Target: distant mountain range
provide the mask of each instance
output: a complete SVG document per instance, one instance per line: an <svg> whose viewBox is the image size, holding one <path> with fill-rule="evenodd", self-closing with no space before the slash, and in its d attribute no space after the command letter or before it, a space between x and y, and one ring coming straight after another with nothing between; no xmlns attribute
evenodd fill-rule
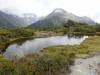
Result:
<svg viewBox="0 0 100 75"><path fill-rule="evenodd" d="M24 14L21 16L9 14L4 12L0 11L0 27L24 27L29 25L37 21L37 17L36 16L32 16L32 13L31 15L29 14ZM34 15L34 14L33 13L33 15Z"/></svg>
<svg viewBox="0 0 100 75"><path fill-rule="evenodd" d="M96 24L93 20L89 18L84 16L85 17L80 17L75 15L71 13L66 12L64 9L58 8L56 9L47 16L44 18L40 20L39 20L28 27L47 27L58 26L56 27L61 26L62 26L63 23L68 21L69 20L70 20L81 23L85 23L91 25L95 25Z"/></svg>
<svg viewBox="0 0 100 75"><path fill-rule="evenodd" d="M27 23L25 24L29 25L33 23L34 23L40 19L37 17L37 15L30 13L25 13L23 14L22 14L21 18L23 18Z"/></svg>
<svg viewBox="0 0 100 75"><path fill-rule="evenodd" d="M62 24L68 21L69 20L70 20L81 23L85 23L91 25L95 25L96 24L93 20L89 18L84 16L85 17L80 17L75 15L71 13L66 12L64 9L58 8L54 10L52 11L54 12L52 12L48 15L44 17L38 18L35 14L31 13L25 13L21 15L20 16L16 15L6 12L4 12L0 11L0 27L8 27L6 28L10 27L8 28L13 27L27 27L29 24L29 27L55 27L53 26L58 27L62 26Z"/></svg>

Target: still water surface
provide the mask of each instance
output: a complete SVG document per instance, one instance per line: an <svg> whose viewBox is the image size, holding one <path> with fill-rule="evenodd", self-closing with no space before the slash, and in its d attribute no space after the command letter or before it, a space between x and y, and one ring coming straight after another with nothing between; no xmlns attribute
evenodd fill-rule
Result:
<svg viewBox="0 0 100 75"><path fill-rule="evenodd" d="M14 44L9 45L8 48L7 48L5 53L4 54L5 57L12 60L16 58L20 58L25 56L26 55L31 54L37 52L38 52L44 48L52 46L63 45L78 45L82 42L87 38L89 38L87 36L79 37L75 37L61 36L53 36L55 37L41 38L37 38L30 40L28 40L21 44L20 45L16 43Z"/></svg>

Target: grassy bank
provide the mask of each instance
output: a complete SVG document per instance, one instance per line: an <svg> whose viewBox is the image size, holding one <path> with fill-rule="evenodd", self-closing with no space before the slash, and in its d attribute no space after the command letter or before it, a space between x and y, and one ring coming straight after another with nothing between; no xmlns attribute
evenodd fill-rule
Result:
<svg viewBox="0 0 100 75"><path fill-rule="evenodd" d="M18 40L19 39L28 37L28 38L32 36L34 36L34 30L32 29L21 28L17 29L18 28L14 29L0 28L0 53L4 52L5 48L11 43L14 41Z"/></svg>
<svg viewBox="0 0 100 75"><path fill-rule="evenodd" d="M94 37L90 37L84 41L81 45L71 46L70 45L62 46L51 47L43 49L39 54L35 55L30 55L25 58L21 59L20 62L20 63L24 63L26 60L28 64L29 61L33 63L34 67L34 72L33 70L34 75L41 75L39 74L44 75L61 75L63 73L70 71L69 68L70 64L73 64L73 60L77 58L84 58L90 54L92 53L99 52L100 50L100 45L99 47L100 43L100 37L96 36Z"/></svg>
<svg viewBox="0 0 100 75"><path fill-rule="evenodd" d="M85 55L89 54L93 52L99 52L100 50L100 37L98 36L91 36L84 41L84 42L79 45L75 45L73 46L69 45L63 46L59 46L47 48L43 50L42 49L43 53L55 53L53 52L57 53L58 51L63 52L64 51L66 53L72 53L76 55L74 56L81 57L80 55Z"/></svg>

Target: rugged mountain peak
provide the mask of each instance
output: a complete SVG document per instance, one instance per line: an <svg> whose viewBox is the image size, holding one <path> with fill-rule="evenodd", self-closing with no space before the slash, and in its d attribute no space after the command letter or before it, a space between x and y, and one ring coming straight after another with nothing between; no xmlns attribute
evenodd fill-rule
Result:
<svg viewBox="0 0 100 75"><path fill-rule="evenodd" d="M67 12L63 9L61 8L57 8L52 12L55 13L65 13Z"/></svg>
<svg viewBox="0 0 100 75"><path fill-rule="evenodd" d="M64 9L60 8L56 8L56 9L52 11L54 12L52 12L43 19L36 22L29 26L32 27L45 27L52 26L50 27L55 26L62 26L63 23L68 22L68 20L71 20L76 22L90 24L91 25L95 25L95 22L89 18L85 17L81 17L73 14L73 13L66 12Z"/></svg>
<svg viewBox="0 0 100 75"><path fill-rule="evenodd" d="M68 14L64 9L61 8L57 8L52 11L54 12L52 12L46 17L51 18L65 18L67 14L68 16L69 12Z"/></svg>

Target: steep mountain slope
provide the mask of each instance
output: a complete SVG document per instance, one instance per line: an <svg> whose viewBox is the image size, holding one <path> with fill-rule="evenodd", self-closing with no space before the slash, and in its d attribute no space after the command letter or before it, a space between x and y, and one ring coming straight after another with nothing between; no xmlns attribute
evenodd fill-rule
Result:
<svg viewBox="0 0 100 75"><path fill-rule="evenodd" d="M95 22L89 18L85 17L80 17L75 15L71 13L66 12L64 9L58 8L56 9L43 19L38 21L37 22L32 24L32 25L29 26L32 27L47 27L56 26L57 27L62 26L62 23L67 22L69 20L71 20L77 22L89 24L93 24L91 25L95 24Z"/></svg>
<svg viewBox="0 0 100 75"><path fill-rule="evenodd" d="M9 21L9 17L7 19L6 16L8 16L8 15L3 12L0 11L0 27L16 27L10 22Z"/></svg>
<svg viewBox="0 0 100 75"><path fill-rule="evenodd" d="M84 16L80 18L83 18L79 20L82 22L85 23L92 25L95 25L96 23L91 19L88 17Z"/></svg>

